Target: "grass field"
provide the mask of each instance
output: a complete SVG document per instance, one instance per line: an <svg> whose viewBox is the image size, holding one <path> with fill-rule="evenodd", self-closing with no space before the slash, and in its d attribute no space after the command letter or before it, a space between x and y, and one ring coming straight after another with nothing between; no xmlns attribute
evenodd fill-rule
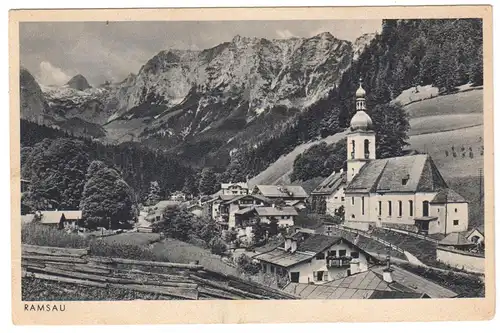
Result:
<svg viewBox="0 0 500 333"><path fill-rule="evenodd" d="M197 261L203 266L208 269L227 274L238 276L238 272L236 268L230 266L222 261L220 256L214 255L207 249L174 239L168 238L152 245L151 250L157 255L167 258L169 262L186 263Z"/></svg>
<svg viewBox="0 0 500 333"><path fill-rule="evenodd" d="M408 113L410 118L415 118L427 116L454 114L461 114L478 113L482 114L483 110L483 89L472 90L454 94L440 96L433 98L410 104L405 107Z"/></svg>
<svg viewBox="0 0 500 333"><path fill-rule="evenodd" d="M141 246L145 246L160 240L159 234L153 233L128 232L102 238L103 241L108 242L113 242L123 244L127 244Z"/></svg>
<svg viewBox="0 0 500 333"><path fill-rule="evenodd" d="M465 128L481 125L483 124L483 115L478 113L474 113L470 114L444 115L420 117L416 118L410 120L411 127L408 135L410 136L455 130Z"/></svg>

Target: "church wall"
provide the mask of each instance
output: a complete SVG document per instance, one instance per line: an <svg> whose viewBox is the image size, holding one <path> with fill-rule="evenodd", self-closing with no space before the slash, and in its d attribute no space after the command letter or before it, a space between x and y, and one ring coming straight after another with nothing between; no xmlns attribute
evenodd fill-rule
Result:
<svg viewBox="0 0 500 333"><path fill-rule="evenodd" d="M446 233L456 232L460 232L468 230L468 203L451 203L447 205L447 210L446 208L447 216L447 222ZM458 221L458 225L455 225L454 221Z"/></svg>

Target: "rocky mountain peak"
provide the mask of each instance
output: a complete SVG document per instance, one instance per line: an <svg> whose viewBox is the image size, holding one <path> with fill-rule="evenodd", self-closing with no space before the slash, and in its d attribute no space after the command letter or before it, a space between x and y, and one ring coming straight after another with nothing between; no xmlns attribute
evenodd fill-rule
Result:
<svg viewBox="0 0 500 333"><path fill-rule="evenodd" d="M87 80L83 75L79 74L77 74L67 82L67 84L70 88L75 89L81 91L91 88L91 87Z"/></svg>

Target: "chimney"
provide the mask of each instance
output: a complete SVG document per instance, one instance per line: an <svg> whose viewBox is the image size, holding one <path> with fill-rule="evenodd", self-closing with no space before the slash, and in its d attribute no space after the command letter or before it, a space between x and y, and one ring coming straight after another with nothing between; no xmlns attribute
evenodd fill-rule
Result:
<svg viewBox="0 0 500 333"><path fill-rule="evenodd" d="M360 272L360 264L359 259L355 258L350 260L350 272L351 274L355 274Z"/></svg>
<svg viewBox="0 0 500 333"><path fill-rule="evenodd" d="M391 268L390 259L390 255L388 255L386 261L386 266L383 271L383 280L388 283L392 283L393 282L392 273L393 269Z"/></svg>
<svg viewBox="0 0 500 333"><path fill-rule="evenodd" d="M285 240L285 251L287 251L288 252L291 248L292 239L288 237Z"/></svg>

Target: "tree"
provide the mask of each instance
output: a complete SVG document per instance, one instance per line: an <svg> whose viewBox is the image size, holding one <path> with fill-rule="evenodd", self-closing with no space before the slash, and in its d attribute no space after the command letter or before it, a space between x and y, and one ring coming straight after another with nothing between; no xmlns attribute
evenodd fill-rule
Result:
<svg viewBox="0 0 500 333"><path fill-rule="evenodd" d="M376 134L376 154L377 158L384 158L400 156L403 154L404 147L408 145L408 137L407 133L410 127L407 113L406 112L401 105L389 103L390 104L377 105L373 110L372 115L372 119Z"/></svg>
<svg viewBox="0 0 500 333"><path fill-rule="evenodd" d="M25 162L23 166L23 174L31 180L30 191L25 194L24 203L34 209L77 209L80 202L85 181L85 173L89 164L89 159L82 141L63 138L54 140L44 140L36 144L31 150L28 156L24 156Z"/></svg>
<svg viewBox="0 0 500 333"><path fill-rule="evenodd" d="M256 218L255 222L252 227L253 237L253 243L255 244L259 244L265 239L266 235L266 229L262 224L260 218Z"/></svg>
<svg viewBox="0 0 500 333"><path fill-rule="evenodd" d="M269 229L269 236L271 237L278 234L278 222L277 218L273 216L273 217L270 218Z"/></svg>
<svg viewBox="0 0 500 333"><path fill-rule="evenodd" d="M189 237L194 234L195 228L195 224L194 222L195 216L185 208L180 207L176 206L168 206L163 212L163 216L161 220L153 224L153 229L157 232L164 232L167 236L184 241L189 240Z"/></svg>
<svg viewBox="0 0 500 333"><path fill-rule="evenodd" d="M150 181L150 186L149 193L145 201L145 205L151 206L155 205L160 201L161 197L161 189L158 182L156 181L152 181L151 183Z"/></svg>
<svg viewBox="0 0 500 333"><path fill-rule="evenodd" d="M245 254L243 254L238 257L237 262L238 268L240 269L244 272L251 275L255 275L259 273L260 269L260 266L253 261L250 257Z"/></svg>
<svg viewBox="0 0 500 333"><path fill-rule="evenodd" d="M226 253L227 249L227 247L220 237L213 237L209 244L211 252L218 255L222 255Z"/></svg>
<svg viewBox="0 0 500 333"><path fill-rule="evenodd" d="M119 228L134 218L133 212L134 196L132 190L115 169L104 167L99 163L92 163L88 173L90 176L85 184L81 201L80 206L85 224L89 228L94 229L98 227L102 227L114 229ZM93 174L89 173L93 171Z"/></svg>
<svg viewBox="0 0 500 333"><path fill-rule="evenodd" d="M198 194L199 193L198 186L194 177L191 173L186 176L182 190L184 193L192 195L194 197L196 197Z"/></svg>
<svg viewBox="0 0 500 333"><path fill-rule="evenodd" d="M214 193L214 189L216 186L216 179L215 174L212 168L204 168L202 171L200 178L199 188L199 192L202 194L206 195Z"/></svg>

